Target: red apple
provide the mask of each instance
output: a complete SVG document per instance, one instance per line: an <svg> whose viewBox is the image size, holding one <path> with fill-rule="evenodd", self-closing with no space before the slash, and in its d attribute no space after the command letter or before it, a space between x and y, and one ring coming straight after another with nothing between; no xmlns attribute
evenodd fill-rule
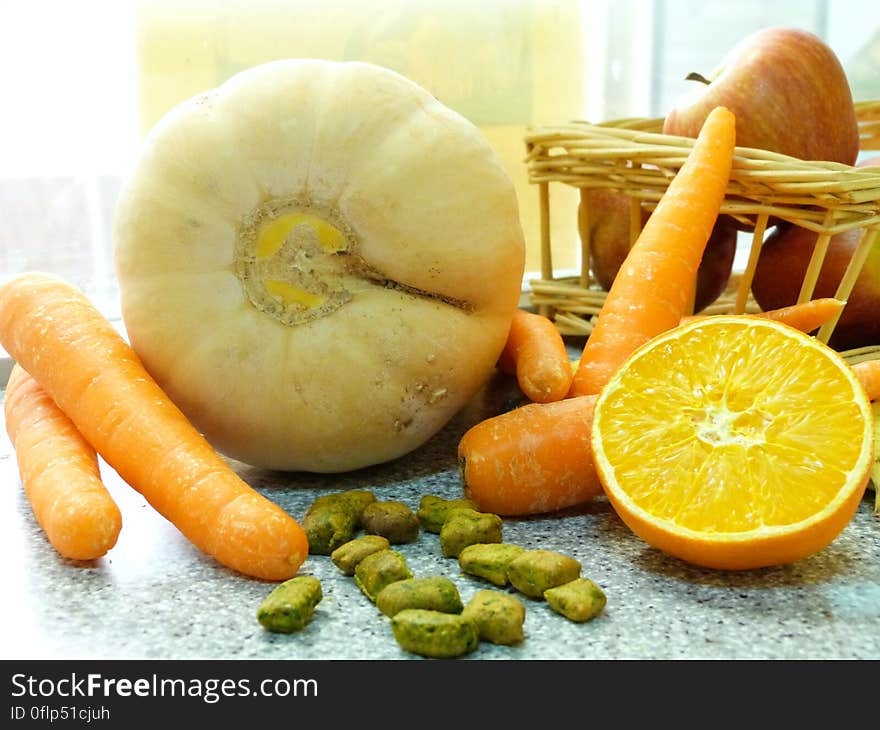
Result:
<svg viewBox="0 0 880 730"><path fill-rule="evenodd" d="M766 239L761 250L752 284L752 293L762 310L788 306L796 301L819 234L788 223L776 228ZM829 341L830 346L840 350L880 344L880 238L877 238L871 249ZM863 229L855 229L835 235L831 238L813 294L814 297L833 297L863 233ZM880 166L880 155L858 162L857 167Z"/></svg>
<svg viewBox="0 0 880 730"><path fill-rule="evenodd" d="M589 231L582 231L581 236L589 232L590 240L591 267L594 277L603 289L608 290L630 248L630 197L624 194L600 189L581 189L581 206L587 205ZM694 306L696 312L700 311L713 302L723 293L729 280L736 251L737 229L732 219L719 217L707 245L697 273L697 283ZM642 226L647 220L651 211L642 208Z"/></svg>
<svg viewBox="0 0 880 730"><path fill-rule="evenodd" d="M752 291L756 301L763 310L795 304L818 235L801 227L788 224L779 227L770 234L762 247L752 284ZM842 350L880 343L880 242L875 242L828 343L833 347ZM863 229L855 229L832 236L812 297L829 297L833 296L862 234Z"/></svg>
<svg viewBox="0 0 880 730"><path fill-rule="evenodd" d="M806 160L826 160L851 165L856 161L859 149L858 123L849 84L839 59L828 45L814 34L796 28L773 27L760 30L746 37L735 46L712 74L676 101L666 117L663 128L664 133L695 138L708 114L715 106L724 105L736 115L737 146L765 149Z"/></svg>
<svg viewBox="0 0 880 730"><path fill-rule="evenodd" d="M818 236L815 232L791 224L782 224L771 232L763 243L752 283L752 293L761 309L774 309L796 303ZM874 242L828 343L839 350L847 350L857 347L880 344L880 237ZM833 297L864 231L860 227L831 237L812 297ZM856 167L880 166L880 155L860 161Z"/></svg>
<svg viewBox="0 0 880 730"><path fill-rule="evenodd" d="M608 290L630 248L630 197L624 194L601 189L581 189L581 208L588 210L587 224L588 231L581 230L582 239L588 232L590 239L590 264L593 275L603 289ZM641 225L647 220L649 212L643 209L641 217ZM579 217L579 225L583 226L585 220Z"/></svg>

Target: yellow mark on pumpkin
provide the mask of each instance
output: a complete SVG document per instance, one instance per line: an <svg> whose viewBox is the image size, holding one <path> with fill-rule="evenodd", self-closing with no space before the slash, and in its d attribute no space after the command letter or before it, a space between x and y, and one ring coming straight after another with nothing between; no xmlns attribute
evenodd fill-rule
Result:
<svg viewBox="0 0 880 730"><path fill-rule="evenodd" d="M308 308L313 308L319 306L324 303L325 297L320 295L316 295L301 288L280 280L266 280L264 284L266 291L273 297L278 298L286 305L294 304Z"/></svg>
<svg viewBox="0 0 880 730"><path fill-rule="evenodd" d="M342 232L322 218L313 214L301 212L294 212L276 218L263 227L259 234L256 246L256 259L265 259L275 255L281 248L288 236L298 225L309 225L315 233L318 240L324 249L333 254L346 249L346 239Z"/></svg>

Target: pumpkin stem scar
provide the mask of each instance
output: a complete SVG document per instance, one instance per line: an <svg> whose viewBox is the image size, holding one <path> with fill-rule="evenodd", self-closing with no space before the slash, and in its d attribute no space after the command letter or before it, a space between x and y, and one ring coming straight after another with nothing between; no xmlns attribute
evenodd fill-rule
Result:
<svg viewBox="0 0 880 730"><path fill-rule="evenodd" d="M357 292L374 287L393 289L420 298L433 299L466 312L474 311L468 302L419 289L391 279L367 263L359 253L359 242L352 228L334 211L297 198L275 198L257 207L240 224L234 253L235 271L250 302L261 311L290 326L306 323L330 314L352 299Z"/></svg>

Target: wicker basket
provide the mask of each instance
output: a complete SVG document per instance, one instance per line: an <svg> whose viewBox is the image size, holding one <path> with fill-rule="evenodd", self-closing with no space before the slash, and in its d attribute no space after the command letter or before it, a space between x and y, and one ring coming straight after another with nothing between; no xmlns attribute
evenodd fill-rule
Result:
<svg viewBox="0 0 880 730"><path fill-rule="evenodd" d="M529 130L525 137L529 181L539 188L542 278L530 281L531 304L554 320L561 333L568 335L589 335L606 294L590 275L590 240L581 240L580 275L555 277L551 255L550 224L550 183L559 183L582 189L599 188L629 194L633 205L632 226L640 226L641 208L653 209L694 144L691 139L661 134L663 119L632 118L597 124L578 122ZM811 299L831 235L859 227L866 230L835 295L846 300L876 236L880 233L880 167L855 167L829 162L810 162L761 150L737 147L730 180L721 210L754 231L745 271L734 275L726 293L704 311L740 313L759 309L751 294L751 282L769 218L779 218L820 234L802 285L800 301ZM856 103L862 150L880 149L880 100ZM837 320L820 329L816 336L827 343Z"/></svg>

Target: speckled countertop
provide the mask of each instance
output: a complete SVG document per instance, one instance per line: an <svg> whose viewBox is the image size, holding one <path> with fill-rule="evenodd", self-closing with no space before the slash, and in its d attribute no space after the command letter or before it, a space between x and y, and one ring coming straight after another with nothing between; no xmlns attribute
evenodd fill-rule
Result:
<svg viewBox="0 0 880 730"><path fill-rule="evenodd" d="M251 659L412 659L394 642L389 622L325 556L309 556L300 571L320 578L325 595L309 625L300 634L278 635L265 632L255 619L256 607L273 585L237 575L205 557L102 462L102 472L123 513L124 526L116 547L103 559L87 564L59 559L38 528L21 487L15 461L4 427L0 436L0 541L4 562L0 658ZM790 566L739 573L702 570L659 553L630 533L603 498L566 514L504 521L504 541L565 552L582 561L583 572L605 590L609 601L603 614L587 624L571 623L540 602L526 599L525 642L516 648L483 644L468 659L664 659L687 658L736 659L880 659L880 522L873 514L873 493L868 493L845 531L825 551ZM429 493L448 498L462 496L455 455L458 440L468 426L493 413L512 392L510 381L497 377L437 436L411 455L388 464L338 476L271 473L236 464L243 478L299 519L317 494L330 489L371 488L379 499L398 499L417 509L420 496ZM441 557L438 535L423 532L416 543L399 546L415 575L446 575L456 582L464 602L485 583L461 574L455 559Z"/></svg>

